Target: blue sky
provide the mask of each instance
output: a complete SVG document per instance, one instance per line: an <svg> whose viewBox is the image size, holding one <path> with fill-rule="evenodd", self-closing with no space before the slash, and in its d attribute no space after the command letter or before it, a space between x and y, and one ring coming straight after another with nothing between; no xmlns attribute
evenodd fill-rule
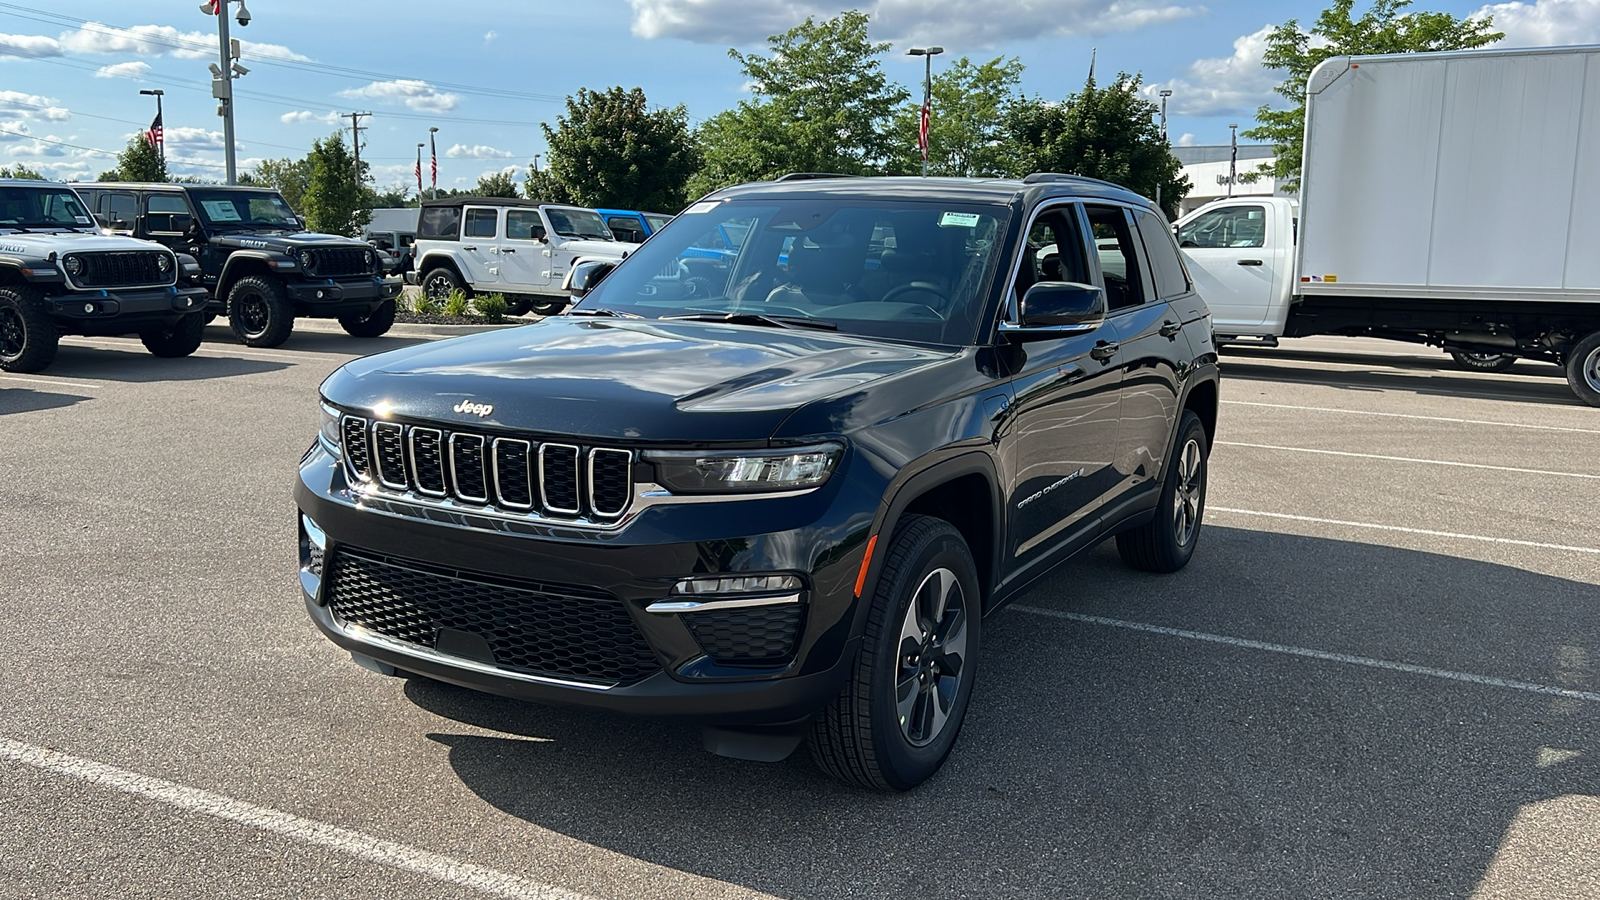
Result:
<svg viewBox="0 0 1600 900"><path fill-rule="evenodd" d="M416 145L437 125L441 187L469 186L481 175L515 165L520 173L546 147L538 123L556 119L564 97L583 87L640 86L657 106L685 104L696 122L746 97L729 46L760 50L765 35L842 8L825 0L476 0L470 3L247 0L254 21L232 33L245 41L236 117L240 169L256 159L305 155L312 141L336 129L338 112L369 111L364 151L379 186L412 181ZM1314 0L878 0L858 6L873 16L872 36L896 45L882 62L892 78L919 90L923 65L903 53L910 46L941 44L950 58L1021 57L1026 91L1058 99L1082 86L1093 47L1102 78L1120 70L1143 73L1150 90L1170 87L1169 132L1175 143L1225 143L1230 122L1247 127L1279 78L1258 64L1266 27L1294 18L1309 23L1323 6ZM57 178L90 180L114 163L110 155L151 120L155 103L139 89L164 89L168 159L176 173L222 178L221 121L215 114L207 64L216 61L216 20L198 11L198 0L0 0L0 166L20 162ZM1491 4L1466 0L1435 0L1414 6L1462 15L1492 13L1509 47L1600 42L1600 0L1536 0Z"/></svg>

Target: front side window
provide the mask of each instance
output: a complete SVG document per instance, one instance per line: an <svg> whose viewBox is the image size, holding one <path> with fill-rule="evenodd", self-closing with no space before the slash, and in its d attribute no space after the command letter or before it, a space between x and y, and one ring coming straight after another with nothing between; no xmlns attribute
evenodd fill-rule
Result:
<svg viewBox="0 0 1600 900"><path fill-rule="evenodd" d="M1091 281L1075 207L1064 206L1041 213L1031 226L1020 260L1013 293L1015 300L1019 301L1033 284L1041 282L1072 282L1089 285Z"/></svg>
<svg viewBox="0 0 1600 900"><path fill-rule="evenodd" d="M465 210L465 222L463 230L463 237L492 238L497 234L498 209L473 208Z"/></svg>
<svg viewBox="0 0 1600 900"><path fill-rule="evenodd" d="M0 228L58 227L71 228L84 228L94 226L88 211L70 189L21 187L0 187Z"/></svg>
<svg viewBox="0 0 1600 900"><path fill-rule="evenodd" d="M192 190L190 194L202 220L208 227L226 229L230 228L251 229L268 228L295 229L299 227L298 219L286 201L276 192L246 191L234 191L222 189Z"/></svg>
<svg viewBox="0 0 1600 900"><path fill-rule="evenodd" d="M189 228L192 218L187 202L182 196L173 194L151 194L146 201L146 215L145 230L154 234L182 234Z"/></svg>
<svg viewBox="0 0 1600 900"><path fill-rule="evenodd" d="M1202 214L1181 227L1178 236L1180 246L1185 248L1208 249L1231 248L1261 248L1265 242L1265 208L1257 205L1222 207Z"/></svg>
<svg viewBox="0 0 1600 900"><path fill-rule="evenodd" d="M842 198L697 203L629 257L576 307L578 313L592 307L654 319L759 316L793 327L808 327L929 344L955 346L970 344L997 275L1001 238L1010 215L1010 208L963 202L887 201Z"/></svg>
<svg viewBox="0 0 1600 900"><path fill-rule="evenodd" d="M531 240L542 239L545 235L545 229L537 210L531 209L508 209L506 215L506 235L507 239L524 240Z"/></svg>

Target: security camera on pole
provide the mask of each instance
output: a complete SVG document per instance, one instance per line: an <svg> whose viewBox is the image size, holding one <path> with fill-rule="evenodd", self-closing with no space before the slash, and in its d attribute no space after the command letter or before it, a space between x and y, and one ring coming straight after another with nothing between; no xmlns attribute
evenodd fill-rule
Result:
<svg viewBox="0 0 1600 900"><path fill-rule="evenodd" d="M224 119L224 133L226 172L226 184L233 185L237 183L232 87L231 82L236 77L248 74L249 70L237 62L240 55L239 41L229 39L227 7L230 2L238 3L236 19L241 27L249 25L252 17L243 0L208 0L198 7L204 14L217 16L219 39L219 63L208 66L213 74L213 96L219 101L218 114Z"/></svg>

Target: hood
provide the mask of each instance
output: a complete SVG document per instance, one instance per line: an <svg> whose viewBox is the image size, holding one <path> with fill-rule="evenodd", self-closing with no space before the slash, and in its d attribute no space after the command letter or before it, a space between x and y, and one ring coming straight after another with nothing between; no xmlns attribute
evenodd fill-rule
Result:
<svg viewBox="0 0 1600 900"><path fill-rule="evenodd" d="M106 252L115 251L164 250L162 246L151 242L118 235L106 235L95 232L60 231L18 233L0 232L0 253L46 258L51 251L58 254L94 251Z"/></svg>
<svg viewBox="0 0 1600 900"><path fill-rule="evenodd" d="M245 232L219 234L209 240L211 244L218 247L260 249L286 253L294 249L326 247L353 247L365 250L373 249L368 243L349 237L307 232L285 233L266 232L258 234Z"/></svg>
<svg viewBox="0 0 1600 900"><path fill-rule="evenodd" d="M543 436L701 444L710 442L766 440L798 407L951 358L951 353L815 332L702 323L643 321L556 316L535 324L408 348L358 360L341 368L322 385L324 397L340 407L365 410L384 409L397 418L437 421L449 427L491 426ZM463 401L491 410L485 415L454 411Z"/></svg>
<svg viewBox="0 0 1600 900"><path fill-rule="evenodd" d="M584 258L604 258L621 259L637 250L640 244L628 242L581 239L564 241L560 249Z"/></svg>

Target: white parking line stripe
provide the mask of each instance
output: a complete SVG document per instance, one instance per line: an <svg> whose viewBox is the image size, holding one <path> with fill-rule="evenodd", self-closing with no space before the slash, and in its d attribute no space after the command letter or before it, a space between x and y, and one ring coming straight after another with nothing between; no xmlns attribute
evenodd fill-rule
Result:
<svg viewBox="0 0 1600 900"><path fill-rule="evenodd" d="M1205 511L1219 513L1272 518L1320 524L1388 531L1464 540L1539 548L1589 554L1600 554L1600 548L1581 547L1486 536L1465 534L1425 529L1286 514L1213 506L1207 506Z"/></svg>
<svg viewBox="0 0 1600 900"><path fill-rule="evenodd" d="M0 379L32 383L44 384L59 387L71 387L100 386L100 382L88 380L70 381L62 381L47 379L33 378L7 374L0 374Z"/></svg>
<svg viewBox="0 0 1600 900"><path fill-rule="evenodd" d="M586 895L543 884L450 857L294 815L18 741L0 738L0 758L193 812L259 829L370 861L500 897L522 900L594 900Z"/></svg>
<svg viewBox="0 0 1600 900"><path fill-rule="evenodd" d="M1306 448L1227 441L1218 441L1215 445L1291 452L1337 456L1467 468L1519 473L1600 480L1600 475L1553 471L1439 460Z"/></svg>
<svg viewBox="0 0 1600 900"><path fill-rule="evenodd" d="M1531 693L1600 703L1600 693L1575 690L1540 684L1326 651L1134 622L1103 617L1014 604L1013 609L1038 615L1084 623L1158 634L1199 641L1431 677L1487 686L1512 689Z"/></svg>
<svg viewBox="0 0 1600 900"><path fill-rule="evenodd" d="M1455 418L1423 415L1321 407L1234 400L1221 400L1224 405L1233 405L1371 416L1410 419L1458 424L1467 424L1591 434L1600 434L1600 429L1589 429L1569 427Z"/></svg>

